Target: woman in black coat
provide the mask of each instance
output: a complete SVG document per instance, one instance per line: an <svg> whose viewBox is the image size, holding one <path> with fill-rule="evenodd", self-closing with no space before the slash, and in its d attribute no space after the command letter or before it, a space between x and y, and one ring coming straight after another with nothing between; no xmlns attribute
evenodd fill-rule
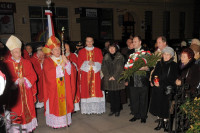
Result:
<svg viewBox="0 0 200 133"><path fill-rule="evenodd" d="M186 96L189 97L193 98L194 97L197 95L197 89L200 89L200 66L197 64L195 64L194 53L192 49L188 48L185 48L181 53L181 62L179 66L180 67L180 71L181 73L179 77L176 81L176 85L180 86L185 84L189 85L189 87L186 91Z"/></svg>
<svg viewBox="0 0 200 133"><path fill-rule="evenodd" d="M124 59L123 55L119 52L117 52L117 47L114 45L110 45L108 51L109 49L109 53L106 54L103 59L102 66L102 71L104 76L102 80L103 83L102 84L103 86L102 87L103 89L108 91L108 96L110 99L111 112L110 112L109 116L112 116L114 113L116 117L120 115L120 101L121 97L120 95L120 91L125 88L124 82L122 81L118 82L118 81L121 76L121 74L124 69Z"/></svg>
<svg viewBox="0 0 200 133"><path fill-rule="evenodd" d="M178 76L178 66L173 60L174 55L174 51L171 47L167 47L163 49L162 54L163 57L162 57L161 61L158 62L152 75L151 86L153 87L152 90L152 94L151 99L150 108L149 112L154 115L159 117L159 121L158 125L155 129L155 130L159 130L164 127L164 131L168 131L167 120L169 117L169 107L170 109L169 100L169 95L167 94L166 93L167 88L171 87L170 88L174 89L176 85L175 86L175 82ZM157 82L156 79L155 79L157 76ZM159 82L158 80L159 78ZM165 123L164 121L165 119Z"/></svg>

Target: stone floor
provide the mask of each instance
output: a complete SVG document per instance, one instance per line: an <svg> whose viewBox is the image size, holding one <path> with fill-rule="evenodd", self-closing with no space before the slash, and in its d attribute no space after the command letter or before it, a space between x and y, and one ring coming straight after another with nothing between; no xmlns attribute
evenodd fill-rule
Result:
<svg viewBox="0 0 200 133"><path fill-rule="evenodd" d="M35 133L163 133L163 129L159 131L154 131L154 127L155 128L157 124L153 122L157 119L156 118L150 114L148 114L148 118L146 124L140 123L140 119L135 122L129 122L129 119L133 116L129 115L130 111L126 103L123 108L124 108L121 112L120 117L110 116L108 116L109 110L109 104L107 104L106 107L107 110L106 113L99 115L82 115L79 110L77 113L73 114L72 121L72 125L69 127L58 129L54 129L49 127L45 125L44 109L39 109L37 110L38 120L38 125L39 125L34 132Z"/></svg>

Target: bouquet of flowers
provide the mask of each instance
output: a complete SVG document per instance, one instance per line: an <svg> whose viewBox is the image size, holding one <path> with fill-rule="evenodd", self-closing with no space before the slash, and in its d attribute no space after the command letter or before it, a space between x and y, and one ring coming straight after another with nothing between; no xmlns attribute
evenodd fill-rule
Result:
<svg viewBox="0 0 200 133"><path fill-rule="evenodd" d="M122 77L118 80L130 80L130 79L134 74L139 75L146 75L146 71L140 70L138 70L142 67L146 66L150 67L154 67L159 59L161 58L161 55L159 54L152 54L150 53L152 52L148 51L141 50L141 51L134 53L130 55L128 60L124 67L125 70L122 73Z"/></svg>

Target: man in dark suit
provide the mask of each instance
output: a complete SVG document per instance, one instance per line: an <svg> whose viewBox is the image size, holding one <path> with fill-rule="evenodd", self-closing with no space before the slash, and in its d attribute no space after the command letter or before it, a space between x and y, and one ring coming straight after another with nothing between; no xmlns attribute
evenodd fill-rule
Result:
<svg viewBox="0 0 200 133"><path fill-rule="evenodd" d="M130 54L132 54L134 52L133 41L132 39L127 39L126 43L127 45L127 47L123 48L121 51L121 52L124 56L125 60L126 63L128 59Z"/></svg>
<svg viewBox="0 0 200 133"><path fill-rule="evenodd" d="M132 39L127 39L126 43L127 45L127 47L123 48L121 51L121 52L124 57L125 64L128 60L129 56L129 55L135 52L134 48L133 41ZM126 98L129 99L130 97L130 90L128 84L128 82L125 83L126 87L125 90ZM126 103L128 101L126 100L123 101L127 101L126 102L122 102L122 103ZM122 91L124 91L123 89ZM129 105L130 107L130 104Z"/></svg>
<svg viewBox="0 0 200 133"><path fill-rule="evenodd" d="M133 74L133 78L131 78L129 83L130 93L131 114L135 116L131 119L129 121L133 122L139 119L141 119L141 123L146 123L147 113L148 104L148 100L149 82L149 68L146 66L141 68L138 70L145 71L146 71L146 75L145 76ZM142 50L142 49L144 50L141 44L142 44L142 40L140 36L134 36L133 41L134 49L136 50L133 52L138 52Z"/></svg>

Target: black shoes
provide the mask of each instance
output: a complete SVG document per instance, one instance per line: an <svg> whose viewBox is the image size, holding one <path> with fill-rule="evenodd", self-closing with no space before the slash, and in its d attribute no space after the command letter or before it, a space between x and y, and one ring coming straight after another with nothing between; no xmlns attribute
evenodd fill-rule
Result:
<svg viewBox="0 0 200 133"><path fill-rule="evenodd" d="M110 116L114 115L115 113L114 112L110 112L109 115Z"/></svg>
<svg viewBox="0 0 200 133"><path fill-rule="evenodd" d="M164 123L163 119L159 119L159 121L157 127L154 128L154 130L161 130L159 129L164 128Z"/></svg>
<svg viewBox="0 0 200 133"><path fill-rule="evenodd" d="M121 116L120 115L120 112L116 112L115 115L117 117Z"/></svg>
<svg viewBox="0 0 200 133"><path fill-rule="evenodd" d="M128 121L133 122L139 119L135 117L134 117Z"/></svg>
<svg viewBox="0 0 200 133"><path fill-rule="evenodd" d="M166 121L164 123L164 132L169 132L169 123L170 122Z"/></svg>
<svg viewBox="0 0 200 133"><path fill-rule="evenodd" d="M111 112L110 111L109 116L113 116L115 114L116 117L119 117L120 116L120 112Z"/></svg>
<svg viewBox="0 0 200 133"><path fill-rule="evenodd" d="M154 130L160 130L162 127L164 130L164 132L168 132L169 130L169 122L167 121L165 121L165 123L163 119L159 119L158 125L155 129L154 127Z"/></svg>
<svg viewBox="0 0 200 133"><path fill-rule="evenodd" d="M141 121L141 123L146 123L146 119L144 118L142 118Z"/></svg>
<svg viewBox="0 0 200 133"><path fill-rule="evenodd" d="M132 122L136 122L134 121L139 120L139 118L134 117L128 121ZM146 123L146 118L141 118L141 123Z"/></svg>

